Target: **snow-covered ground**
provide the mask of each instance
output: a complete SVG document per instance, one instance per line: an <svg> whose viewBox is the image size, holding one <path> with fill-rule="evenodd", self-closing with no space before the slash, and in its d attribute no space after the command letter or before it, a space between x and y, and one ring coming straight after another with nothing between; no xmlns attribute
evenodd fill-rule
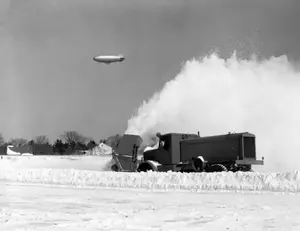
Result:
<svg viewBox="0 0 300 231"><path fill-rule="evenodd" d="M138 190L80 189L57 187L48 187L7 184L0 184L1 192L0 200L1 208L0 222L1 230L68 230L72 231L93 230L143 230L147 231L162 230L198 230L247 230L251 231L266 230L300 230L300 199L298 195L255 194L227 193L162 193L142 192Z"/></svg>
<svg viewBox="0 0 300 231"><path fill-rule="evenodd" d="M281 173L211 173L195 174L165 173L123 173L104 171L109 169L110 156L49 156L11 157L5 156L0 161L0 230L149 230L300 230L300 171Z"/></svg>

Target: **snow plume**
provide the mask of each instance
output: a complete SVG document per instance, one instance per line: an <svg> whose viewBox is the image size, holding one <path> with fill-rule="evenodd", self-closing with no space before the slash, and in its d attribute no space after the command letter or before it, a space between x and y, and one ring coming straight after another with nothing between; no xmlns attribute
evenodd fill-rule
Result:
<svg viewBox="0 0 300 231"><path fill-rule="evenodd" d="M257 153L258 157L265 156L265 165L261 170L268 171L288 171L300 169L300 86L300 73L286 56L273 57L259 61L255 56L250 59L238 59L234 53L229 59L222 59L216 53L198 60L194 59L186 62L181 71L174 79L166 83L162 90L154 95L148 102L144 102L137 111L136 115L129 120L126 133L138 134L142 136L146 143L150 141L151 137L157 132L185 132L196 133L199 129L201 136L224 134L231 132L242 132L247 131L256 134Z"/></svg>

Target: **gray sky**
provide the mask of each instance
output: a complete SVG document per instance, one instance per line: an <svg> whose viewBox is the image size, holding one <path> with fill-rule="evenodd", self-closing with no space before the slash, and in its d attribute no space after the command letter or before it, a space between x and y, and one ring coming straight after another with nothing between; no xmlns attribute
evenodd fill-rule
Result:
<svg viewBox="0 0 300 231"><path fill-rule="evenodd" d="M190 58L207 54L214 48L218 48L222 55L226 55L235 48L242 55L246 55L250 52L259 52L264 56L285 54L291 59L300 60L300 42L299 22L300 2L296 0L250 0L164 0L114 0L63 0L2 0L0 4L0 84L1 88L0 95L1 110L0 131L7 139L14 137L22 137L30 139L37 135L47 134L52 140L67 130L75 130L98 140L114 133L123 133L126 129L128 120L143 101L148 99L155 92L161 89L164 83L174 77L179 71L183 62ZM123 53L127 58L122 64L102 65L94 62L91 57L102 54L118 54Z"/></svg>

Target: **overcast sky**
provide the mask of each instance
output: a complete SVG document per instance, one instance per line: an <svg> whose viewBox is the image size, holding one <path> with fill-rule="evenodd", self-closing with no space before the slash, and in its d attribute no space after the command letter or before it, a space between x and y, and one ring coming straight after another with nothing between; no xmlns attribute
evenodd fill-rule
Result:
<svg viewBox="0 0 300 231"><path fill-rule="evenodd" d="M13 137L23 137L30 139L37 135L47 134L52 140L67 130L74 130L98 140L116 133L123 133L126 129L128 120L143 101L148 99L155 92L161 89L164 83L174 77L179 71L183 62L195 56L203 56L216 47L224 55L236 48L242 56L252 52L259 52L264 56L287 54L290 59L300 60L300 34L299 30L300 16L299 0L271 0L267 1L259 0L145 0L63 0L0 0L0 66L0 84L1 88L0 95L1 110L0 131L6 139ZM127 59L122 63L107 65L98 64L92 60L93 56L104 54L118 54L123 53Z"/></svg>

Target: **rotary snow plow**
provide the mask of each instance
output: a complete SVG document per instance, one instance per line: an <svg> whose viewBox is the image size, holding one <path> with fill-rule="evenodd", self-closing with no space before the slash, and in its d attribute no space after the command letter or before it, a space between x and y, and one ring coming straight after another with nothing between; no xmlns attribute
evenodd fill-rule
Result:
<svg viewBox="0 0 300 231"><path fill-rule="evenodd" d="M211 172L230 171L234 172L239 171L252 171L252 165L264 165L264 158L257 160L256 155L255 135L247 132L242 133L229 133L224 135L200 137L199 133L195 134L169 133L162 135L158 134L159 144L156 149L146 150L141 153L140 146L142 143L142 137L135 135L125 134L121 139L117 146L116 151L114 150L112 155L115 162L110 168L114 171L141 172L150 171L166 172L166 171L189 172Z"/></svg>

